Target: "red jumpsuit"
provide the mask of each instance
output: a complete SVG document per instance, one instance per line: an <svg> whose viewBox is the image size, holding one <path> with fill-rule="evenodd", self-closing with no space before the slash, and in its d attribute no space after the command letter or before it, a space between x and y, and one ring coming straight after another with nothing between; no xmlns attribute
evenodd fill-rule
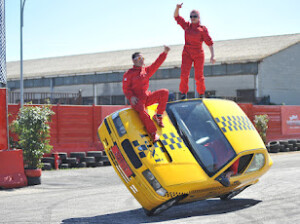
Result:
<svg viewBox="0 0 300 224"><path fill-rule="evenodd" d="M206 27L199 24L194 24L186 21L180 16L174 18L180 26L184 29L185 33L185 43L182 55L181 76L181 80L179 89L181 93L186 94L188 91L188 82L191 68L194 61L195 76L197 91L200 95L205 95L205 84L203 72L204 64L204 52L202 46L203 41L209 46L213 45L213 42L210 36Z"/></svg>
<svg viewBox="0 0 300 224"><path fill-rule="evenodd" d="M150 134L157 131L156 127L146 110L146 107L155 103L158 103L157 114L162 114L165 110L168 99L168 95L169 91L166 89L162 89L152 92L148 91L149 85L149 80L151 76L155 73L166 58L167 54L164 52L159 55L159 56L154 63L149 66L145 67L138 67L134 66L125 73L123 77L123 90L126 97L131 104L131 97L134 96L138 98L138 103L135 105L131 105L139 114L141 120Z"/></svg>

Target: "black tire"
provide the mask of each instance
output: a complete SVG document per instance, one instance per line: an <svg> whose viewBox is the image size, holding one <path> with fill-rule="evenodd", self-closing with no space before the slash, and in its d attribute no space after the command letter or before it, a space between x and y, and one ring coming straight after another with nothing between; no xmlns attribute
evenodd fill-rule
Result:
<svg viewBox="0 0 300 224"><path fill-rule="evenodd" d="M61 161L65 161L67 158L67 153L58 153L59 157L60 157ZM55 155L53 154L52 154L53 156Z"/></svg>
<svg viewBox="0 0 300 224"><path fill-rule="evenodd" d="M67 158L65 161L65 163L69 164L69 167L73 167L76 166L77 162L77 158Z"/></svg>
<svg viewBox="0 0 300 224"><path fill-rule="evenodd" d="M53 169L54 167L54 158L52 157L43 157L41 160L42 163L50 163Z"/></svg>
<svg viewBox="0 0 300 224"><path fill-rule="evenodd" d="M297 141L296 139L289 139L288 142L290 144L296 145Z"/></svg>
<svg viewBox="0 0 300 224"><path fill-rule="evenodd" d="M299 148L298 147L294 147L294 151L299 151Z"/></svg>
<svg viewBox="0 0 300 224"><path fill-rule="evenodd" d="M79 168L83 168L87 167L87 166L86 162L82 162L78 164L77 167Z"/></svg>
<svg viewBox="0 0 300 224"><path fill-rule="evenodd" d="M300 143L300 139L297 139L297 143Z"/></svg>
<svg viewBox="0 0 300 224"><path fill-rule="evenodd" d="M85 161L83 160L86 156L85 152L71 152L70 155L71 158L76 158L80 160L81 161Z"/></svg>
<svg viewBox="0 0 300 224"><path fill-rule="evenodd" d="M157 215L177 204L178 204L178 202L188 196L186 195L181 195L179 196L178 196L167 201L158 206L150 211L144 208L143 207L144 213L148 216L152 216Z"/></svg>
<svg viewBox="0 0 300 224"><path fill-rule="evenodd" d="M290 151L296 151L294 149L294 145L292 144L288 144L286 147L290 149Z"/></svg>
<svg viewBox="0 0 300 224"><path fill-rule="evenodd" d="M93 164L97 161L95 161L95 157L85 157L84 160L88 166L89 165Z"/></svg>
<svg viewBox="0 0 300 224"><path fill-rule="evenodd" d="M282 152L284 152L285 146L286 145L280 145L279 147L279 151Z"/></svg>
<svg viewBox="0 0 300 224"><path fill-rule="evenodd" d="M266 148L269 153L270 151L270 146L268 145L266 145Z"/></svg>
<svg viewBox="0 0 300 224"><path fill-rule="evenodd" d="M290 150L290 149L285 147L280 151L283 152L289 152Z"/></svg>
<svg viewBox="0 0 300 224"><path fill-rule="evenodd" d="M103 156L103 152L101 151L90 151L86 153L86 156L89 157L95 157L95 159L96 159L100 158L99 159Z"/></svg>
<svg viewBox="0 0 300 224"><path fill-rule="evenodd" d="M297 142L296 145L296 146L299 150L300 146L300 143Z"/></svg>
<svg viewBox="0 0 300 224"><path fill-rule="evenodd" d="M269 143L270 147L275 148L273 147L278 147L279 143L279 141L270 141Z"/></svg>
<svg viewBox="0 0 300 224"><path fill-rule="evenodd" d="M221 195L220 198L221 200L226 201L230 200L237 195L243 191L248 187L251 185L247 186L238 190L232 192L224 195Z"/></svg>
<svg viewBox="0 0 300 224"><path fill-rule="evenodd" d="M27 177L28 186L38 185L41 184L41 177Z"/></svg>
<svg viewBox="0 0 300 224"><path fill-rule="evenodd" d="M43 163L42 171L43 170L51 170L53 168L51 164L49 163Z"/></svg>
<svg viewBox="0 0 300 224"><path fill-rule="evenodd" d="M281 140L279 141L280 145L284 145L285 146L289 144L287 140Z"/></svg>
<svg viewBox="0 0 300 224"><path fill-rule="evenodd" d="M280 149L279 147L280 145L278 141L271 141L270 143L269 141L270 151L272 153L278 153Z"/></svg>
<svg viewBox="0 0 300 224"><path fill-rule="evenodd" d="M71 166L67 163L63 163L61 164L60 165L60 169L66 169L70 167Z"/></svg>
<svg viewBox="0 0 300 224"><path fill-rule="evenodd" d="M94 167L99 167L104 166L104 162L102 161L97 161L99 162L95 162Z"/></svg>

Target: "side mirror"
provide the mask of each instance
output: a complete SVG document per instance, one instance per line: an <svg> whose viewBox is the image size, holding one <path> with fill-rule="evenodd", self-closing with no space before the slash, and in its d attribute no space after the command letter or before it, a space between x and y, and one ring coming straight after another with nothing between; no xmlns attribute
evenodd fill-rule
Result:
<svg viewBox="0 0 300 224"><path fill-rule="evenodd" d="M222 173L222 174L218 176L215 180L221 183L223 186L228 187L230 186L230 180L226 177L225 173Z"/></svg>

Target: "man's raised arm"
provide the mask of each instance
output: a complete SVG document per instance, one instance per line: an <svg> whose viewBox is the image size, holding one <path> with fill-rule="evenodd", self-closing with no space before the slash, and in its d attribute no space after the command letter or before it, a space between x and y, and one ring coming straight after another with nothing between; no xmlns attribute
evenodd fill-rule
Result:
<svg viewBox="0 0 300 224"><path fill-rule="evenodd" d="M167 55L170 50L171 49L167 46L164 46L164 52L162 52L159 56L155 61L155 62L150 65L151 66L146 67L146 71L148 76L149 76L149 78L155 73L164 61L166 59Z"/></svg>

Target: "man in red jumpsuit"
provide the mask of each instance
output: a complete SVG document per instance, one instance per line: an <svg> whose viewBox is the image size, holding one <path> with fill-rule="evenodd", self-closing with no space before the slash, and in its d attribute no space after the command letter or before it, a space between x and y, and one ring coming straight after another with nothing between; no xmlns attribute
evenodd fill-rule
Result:
<svg viewBox="0 0 300 224"><path fill-rule="evenodd" d="M205 88L205 84L203 72L204 66L204 52L202 46L203 41L208 45L211 53L210 63L215 63L214 55L213 42L210 36L206 27L200 24L200 15L198 11L194 10L190 12L191 23L184 20L179 14L179 10L182 6L182 4L178 4L176 8L174 13L174 17L178 24L184 29L185 33L185 43L182 55L181 76L181 80L180 84L179 89L181 93L181 98L183 99L187 98L189 76L192 65L194 63L195 76L197 91L201 98L204 96L206 87Z"/></svg>
<svg viewBox="0 0 300 224"><path fill-rule="evenodd" d="M153 118L157 123L160 127L164 127L162 120L162 115L165 110L169 92L167 89L162 89L152 92L148 91L149 85L149 81L150 77L154 74L165 60L170 49L169 47L165 46L164 48L164 52L160 54L154 63L149 66L144 66L144 59L140 52L137 52L132 55L132 59L134 64L133 68L129 69L123 76L123 90L126 97L129 101L133 109L137 111L141 120L145 126L147 131L150 135L154 143L159 140L156 127L146 110L146 107L155 103L158 103L157 112L153 117Z"/></svg>

